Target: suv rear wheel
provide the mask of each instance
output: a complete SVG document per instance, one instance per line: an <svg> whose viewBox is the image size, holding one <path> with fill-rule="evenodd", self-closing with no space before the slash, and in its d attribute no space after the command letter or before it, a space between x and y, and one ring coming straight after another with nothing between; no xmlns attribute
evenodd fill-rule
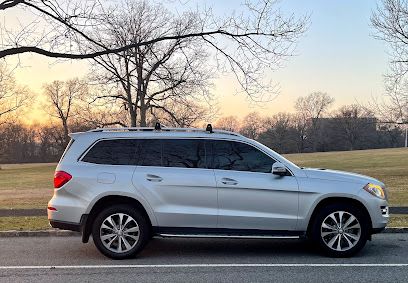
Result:
<svg viewBox="0 0 408 283"><path fill-rule="evenodd" d="M311 232L312 239L321 249L326 255L333 257L348 257L354 255L363 248L369 236L369 224L366 216L360 209L343 204L333 204L325 207L320 210L314 220Z"/></svg>
<svg viewBox="0 0 408 283"><path fill-rule="evenodd" d="M142 250L150 238L150 228L144 216L136 210L127 205L115 205L102 210L96 217L93 223L92 232L93 240L97 248L105 255L114 259L123 259L133 257Z"/></svg>

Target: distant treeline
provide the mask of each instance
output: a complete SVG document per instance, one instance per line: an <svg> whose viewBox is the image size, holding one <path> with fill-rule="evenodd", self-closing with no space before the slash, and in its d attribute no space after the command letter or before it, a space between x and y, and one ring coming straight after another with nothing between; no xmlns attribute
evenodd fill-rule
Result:
<svg viewBox="0 0 408 283"><path fill-rule="evenodd" d="M405 139L405 132L400 126L390 123L384 123L371 115L363 116L363 112L355 111L360 108L352 104L352 106L342 107L340 111L332 113L331 117L317 118L306 118L298 113L279 113L270 117L263 118L256 113L252 113L240 120L233 116L226 117L219 119L215 126L222 129L235 131L260 142L280 153L293 153L314 152L337 151L383 148L403 147Z"/></svg>
<svg viewBox="0 0 408 283"><path fill-rule="evenodd" d="M280 153L293 153L323 151L337 151L379 148L400 147L404 146L404 132L398 127L392 124L381 124L374 118L348 116L327 118L311 119L301 124L296 115L281 113L268 118L262 118L257 113L252 113L240 121L234 117L225 117L218 120L215 127L239 132L244 135L257 140ZM28 126L18 122L0 125L0 163L53 162L58 161L68 141L65 136L63 127L54 125L47 126L41 125ZM70 128L71 132L89 130L91 126L75 125Z"/></svg>
<svg viewBox="0 0 408 283"><path fill-rule="evenodd" d="M0 127L0 164L11 163L26 163L49 162L55 162L59 160L68 142L65 137L63 127L54 125L47 126L41 125L36 125L28 126L18 122L2 124ZM73 127L73 132L89 129L87 127Z"/></svg>
<svg viewBox="0 0 408 283"><path fill-rule="evenodd" d="M260 134L257 140L281 153L321 152L330 151L339 151L384 148L400 147L404 146L404 135L401 129L392 125L377 123L376 119L368 118L342 118L322 118L318 120L316 129L310 128L305 129L306 135L301 136L297 128L291 126L287 127L277 127L271 128Z"/></svg>

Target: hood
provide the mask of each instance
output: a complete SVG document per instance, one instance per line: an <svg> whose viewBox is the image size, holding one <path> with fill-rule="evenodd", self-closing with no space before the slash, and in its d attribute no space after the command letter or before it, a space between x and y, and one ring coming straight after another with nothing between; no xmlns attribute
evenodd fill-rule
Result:
<svg viewBox="0 0 408 283"><path fill-rule="evenodd" d="M383 186L384 184L375 179L371 177L355 173L333 170L326 169L308 168L304 168L303 170L308 177L311 178L328 180L339 181L351 182L364 184L371 183L377 184Z"/></svg>

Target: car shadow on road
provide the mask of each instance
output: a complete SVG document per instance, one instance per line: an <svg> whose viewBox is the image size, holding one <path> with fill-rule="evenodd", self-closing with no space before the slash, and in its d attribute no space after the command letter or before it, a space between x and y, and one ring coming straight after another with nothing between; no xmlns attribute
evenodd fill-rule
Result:
<svg viewBox="0 0 408 283"><path fill-rule="evenodd" d="M240 257L269 257L272 255L279 255L280 257L306 256L320 256L315 247L309 241L294 239L289 240L263 239L170 239L154 238L140 255L139 258L150 257L165 257L181 255L185 258L188 257L196 258L209 257L213 258Z"/></svg>
<svg viewBox="0 0 408 283"><path fill-rule="evenodd" d="M367 262L376 262L379 257L387 257L400 256L401 250L406 250L405 245L405 239L399 239L396 234L388 239L382 237L371 242L369 241L365 247L358 254L351 258L339 259L329 259L321 254L316 246L303 239L221 239L199 238L153 238L144 249L136 258L138 263L170 263L168 264L180 263L184 264L210 262L226 263L231 261L244 263L253 262L296 262L309 263L310 261L315 262L340 262L344 263L349 261L358 262L362 261ZM88 244L81 250L81 254L86 253L87 258L92 258L98 260L104 258L93 246ZM134 260L127 260L123 262L136 263Z"/></svg>

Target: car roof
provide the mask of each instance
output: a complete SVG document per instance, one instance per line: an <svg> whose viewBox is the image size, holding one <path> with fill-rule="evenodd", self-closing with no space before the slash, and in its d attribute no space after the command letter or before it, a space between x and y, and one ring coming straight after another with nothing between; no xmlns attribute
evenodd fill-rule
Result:
<svg viewBox="0 0 408 283"><path fill-rule="evenodd" d="M142 127L138 128L101 128L92 130L85 132L70 133L70 136L75 139L76 137L81 136L81 137L86 136L91 139L112 138L167 138L165 137L180 138L182 137L187 138L212 138L210 139L219 138L234 138L239 139L246 138L240 134L228 131L214 129L216 130L207 131L203 129L193 128L163 128L159 130L155 130L154 128L146 127Z"/></svg>

